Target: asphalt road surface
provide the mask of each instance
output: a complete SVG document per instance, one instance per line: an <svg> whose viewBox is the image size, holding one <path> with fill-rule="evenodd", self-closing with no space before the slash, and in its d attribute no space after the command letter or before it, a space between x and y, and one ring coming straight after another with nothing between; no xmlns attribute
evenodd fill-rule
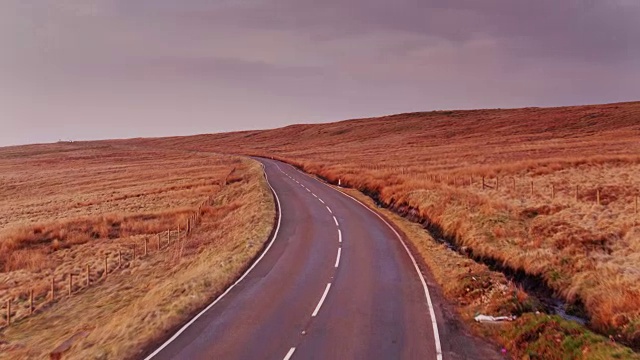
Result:
<svg viewBox="0 0 640 360"><path fill-rule="evenodd" d="M442 359L500 359L492 347L465 334L430 282L428 274L423 276L397 233L380 217L353 199L281 162L259 159L265 166L265 171L280 208L280 215L275 236L269 240L262 255L237 283L146 358L151 359Z"/></svg>

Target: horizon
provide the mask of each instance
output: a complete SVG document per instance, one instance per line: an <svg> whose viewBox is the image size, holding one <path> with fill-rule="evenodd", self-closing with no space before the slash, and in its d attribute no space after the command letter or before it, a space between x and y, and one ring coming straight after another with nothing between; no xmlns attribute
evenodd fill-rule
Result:
<svg viewBox="0 0 640 360"><path fill-rule="evenodd" d="M186 137L204 135L227 134L240 132L263 131L273 130L298 125L305 125L328 124L341 122L345 121L373 119L382 118L407 114L439 112L456 111L468 112L488 110L505 110L503 111L534 108L545 109L553 109L577 107L583 107L621 104L640 103L640 100L632 100L628 101L607 103L573 104L568 105L550 106L534 106L518 107L496 108L453 109L440 109L397 113L376 115L365 117L357 117L316 122L302 122L285 124L281 126L266 128L239 129L226 131L183 134L177 134L153 136L137 136L110 138L90 138L68 139L59 139L54 141L16 144L0 145L0 148L4 148L35 145L43 145L59 143L92 142L115 140L148 139L178 137Z"/></svg>
<svg viewBox="0 0 640 360"><path fill-rule="evenodd" d="M0 48L7 52L0 59L0 109L0 147L55 142L60 140L85 141L126 138L178 136L276 128L296 124L323 123L412 112L509 108L573 106L636 101L640 98L640 45L635 39L640 38L640 3L624 0L601 3L579 1L518 4L503 0L480 4L469 2L449 4L440 0L387 2L358 0L323 2L283 0L256 0L241 2L184 1L178 4L163 0L132 3L119 0L47 0L33 4L10 0L0 15Z"/></svg>

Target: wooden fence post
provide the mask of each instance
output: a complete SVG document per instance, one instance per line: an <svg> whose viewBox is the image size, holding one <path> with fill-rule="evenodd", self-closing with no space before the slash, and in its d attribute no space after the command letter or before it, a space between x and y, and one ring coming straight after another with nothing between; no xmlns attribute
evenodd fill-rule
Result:
<svg viewBox="0 0 640 360"><path fill-rule="evenodd" d="M104 277L106 280L106 278L108 274L108 254L105 254L104 263Z"/></svg>
<svg viewBox="0 0 640 360"><path fill-rule="evenodd" d="M51 282L51 289L50 287L51 295L51 301L54 301L55 299L55 275L52 275Z"/></svg>
<svg viewBox="0 0 640 360"><path fill-rule="evenodd" d="M169 246L170 244L170 230L167 230L167 240Z"/></svg>
<svg viewBox="0 0 640 360"><path fill-rule="evenodd" d="M68 275L69 280L68 287L68 295L70 296L72 295L73 279L73 275L74 274L70 273Z"/></svg>
<svg viewBox="0 0 640 360"><path fill-rule="evenodd" d="M120 248L118 251L118 267L121 267L122 265L122 251Z"/></svg>
<svg viewBox="0 0 640 360"><path fill-rule="evenodd" d="M637 216L638 212L638 197L636 194L635 199L635 213Z"/></svg>
<svg viewBox="0 0 640 360"><path fill-rule="evenodd" d="M597 205L601 205L601 198L600 189L597 189L596 196Z"/></svg>
<svg viewBox="0 0 640 360"><path fill-rule="evenodd" d="M11 323L11 299L7 300L6 307L7 312L6 313L6 323L8 327Z"/></svg>
<svg viewBox="0 0 640 360"><path fill-rule="evenodd" d="M486 189L485 188L485 178L486 177L482 176L482 190Z"/></svg>
<svg viewBox="0 0 640 360"><path fill-rule="evenodd" d="M86 286L89 287L90 285L90 266L88 263L86 266Z"/></svg>
<svg viewBox="0 0 640 360"><path fill-rule="evenodd" d="M142 255L146 257L148 252L148 239L145 238L144 241L144 255Z"/></svg>
<svg viewBox="0 0 640 360"><path fill-rule="evenodd" d="M496 191L499 190L499 178L500 177L496 176L496 184L495 189Z"/></svg>
<svg viewBox="0 0 640 360"><path fill-rule="evenodd" d="M533 180L531 180L530 187L531 197L533 197L534 193L534 184Z"/></svg>
<svg viewBox="0 0 640 360"><path fill-rule="evenodd" d="M551 199L553 200L555 197L555 187L552 183L551 188Z"/></svg>
<svg viewBox="0 0 640 360"><path fill-rule="evenodd" d="M29 313L30 315L33 314L34 310L34 293L33 289L31 289L29 295Z"/></svg>
<svg viewBox="0 0 640 360"><path fill-rule="evenodd" d="M158 240L157 243L157 251L160 251L161 249L161 236L162 235L158 234L157 239Z"/></svg>
<svg viewBox="0 0 640 360"><path fill-rule="evenodd" d="M133 256L132 261L136 259L136 246L134 243L132 247L133 252Z"/></svg>

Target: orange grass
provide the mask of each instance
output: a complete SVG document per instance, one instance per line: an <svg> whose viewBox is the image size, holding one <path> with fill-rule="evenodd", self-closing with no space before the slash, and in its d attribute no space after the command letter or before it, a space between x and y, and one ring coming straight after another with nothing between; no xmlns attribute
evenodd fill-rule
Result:
<svg viewBox="0 0 640 360"><path fill-rule="evenodd" d="M532 108L505 110L444 111L405 114L316 125L294 125L279 129L184 137L124 140L104 143L190 150L219 151L277 157L297 165L311 173L377 195L381 201L391 206L409 205L417 209L420 216L431 221L476 255L493 259L511 268L542 277L549 286L568 301L584 304L593 327L638 348L640 344L640 229L634 203L640 189L640 102L555 108ZM481 180L484 175L488 187L482 189ZM578 201L574 195L578 186ZM598 189L601 199L597 205Z"/></svg>
<svg viewBox="0 0 640 360"><path fill-rule="evenodd" d="M260 165L247 159L217 154L66 143L0 149L0 193L3 197L0 222L0 301L12 298L13 322L10 327L4 327L4 316L0 316L0 359L43 358L58 345L81 331L88 331L88 336L75 345L64 358L136 358L150 344L157 341L222 291L243 271L260 250L272 227L275 211L271 193L264 179ZM205 199L207 203L200 211L200 221L189 237L184 237L187 220ZM32 289L34 293L36 313L29 316L28 294ZM67 295L69 273L76 274L71 296ZM56 287L56 301L50 301L51 279ZM89 265L91 286L86 287L85 272ZM171 229L172 243L166 243L165 232ZM104 266L105 255L109 266L109 274L105 279ZM162 234L161 250L157 249L158 233ZM143 244L148 243L148 255L143 257ZM181 240L177 240L177 226L182 230ZM133 246L137 247L137 256L133 258Z"/></svg>

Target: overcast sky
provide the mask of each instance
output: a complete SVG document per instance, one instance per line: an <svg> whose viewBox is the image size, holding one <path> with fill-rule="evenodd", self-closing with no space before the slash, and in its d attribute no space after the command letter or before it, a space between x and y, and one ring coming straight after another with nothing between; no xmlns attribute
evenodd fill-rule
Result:
<svg viewBox="0 0 640 360"><path fill-rule="evenodd" d="M640 100L640 0L166 0L2 0L0 4L0 145L83 139L193 134L259 128L415 111L442 109L563 105Z"/></svg>

